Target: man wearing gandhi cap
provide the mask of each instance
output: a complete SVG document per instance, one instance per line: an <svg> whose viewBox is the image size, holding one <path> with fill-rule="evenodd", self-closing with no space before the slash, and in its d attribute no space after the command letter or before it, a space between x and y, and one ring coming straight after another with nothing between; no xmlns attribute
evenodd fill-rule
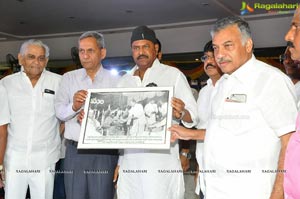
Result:
<svg viewBox="0 0 300 199"><path fill-rule="evenodd" d="M183 175L179 155L178 143L172 143L169 150L125 149L124 154L119 161L120 170L117 189L118 199L156 199L160 198L169 199L184 199L184 186ZM119 82L119 87L129 87L166 86L170 86L174 87L174 97L171 103L173 110L173 123L179 123L180 119L188 128L194 126L197 116L196 109L196 103L191 92L189 85L184 75L178 69L160 63L156 56L158 52L158 47L155 32L146 26L139 26L133 30L131 38L131 48L133 58L136 64L129 74L124 75ZM146 172L127 172L125 171L139 171L142 170Z"/></svg>

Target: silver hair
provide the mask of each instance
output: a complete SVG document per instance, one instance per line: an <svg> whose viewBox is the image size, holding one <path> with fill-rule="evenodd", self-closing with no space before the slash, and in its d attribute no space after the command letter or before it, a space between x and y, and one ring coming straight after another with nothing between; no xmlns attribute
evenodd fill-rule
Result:
<svg viewBox="0 0 300 199"><path fill-rule="evenodd" d="M95 31L90 31L83 33L79 38L78 43L83 39L90 37L92 37L96 39L98 47L101 49L101 48L105 48L104 36L102 34Z"/></svg>
<svg viewBox="0 0 300 199"><path fill-rule="evenodd" d="M237 26L241 33L242 39L242 43L243 45L246 43L247 39L252 38L251 36L251 32L249 24L245 21L239 17L235 16L228 16L230 17L223 18L217 21L212 28L210 32L211 36L213 37L215 33L219 32L219 31L224 29L228 27L228 26L237 25Z"/></svg>
<svg viewBox="0 0 300 199"><path fill-rule="evenodd" d="M20 53L23 57L24 56L29 46L32 45L41 47L45 50L45 54L46 58L49 58L50 52L50 51L49 47L40 40L32 39L26 41L21 45L20 50L19 54Z"/></svg>

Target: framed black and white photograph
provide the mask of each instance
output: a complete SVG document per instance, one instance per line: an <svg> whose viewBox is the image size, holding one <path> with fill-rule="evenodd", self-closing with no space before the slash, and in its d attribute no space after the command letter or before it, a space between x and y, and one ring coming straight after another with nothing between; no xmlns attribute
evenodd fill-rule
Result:
<svg viewBox="0 0 300 199"><path fill-rule="evenodd" d="M85 115L81 125L81 130L78 145L78 149L115 149L130 148L153 149L166 149L170 147L170 133L167 129L171 126L172 114L171 99L173 96L173 87L140 87L138 88L120 88L98 89L89 89L84 109Z"/></svg>

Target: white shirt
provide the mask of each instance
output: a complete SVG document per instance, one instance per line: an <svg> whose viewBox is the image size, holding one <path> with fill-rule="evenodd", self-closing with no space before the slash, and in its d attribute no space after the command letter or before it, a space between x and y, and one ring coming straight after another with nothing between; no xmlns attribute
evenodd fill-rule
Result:
<svg viewBox="0 0 300 199"><path fill-rule="evenodd" d="M206 129L208 121L210 118L210 109L211 95L214 88L211 78L207 81L207 85L200 90L197 102L199 122L197 126L197 129ZM199 140L197 141L196 152L196 156L199 167L199 171L198 178L195 191L196 194L200 194L200 188L204 194L205 192L205 187L203 171L204 167L203 158L203 141Z"/></svg>
<svg viewBox="0 0 300 199"><path fill-rule="evenodd" d="M276 171L281 144L279 137L295 130L295 123L297 111L295 89L290 79L279 70L256 59L253 55L252 58L230 75L224 74L217 83L212 95L211 118L208 123L204 145L204 165L206 170L214 170L215 173L205 173L206 193L206 199L242 199L251 199L255 198L260 199L269 198L272 190L276 174L264 171Z"/></svg>
<svg viewBox="0 0 300 199"><path fill-rule="evenodd" d="M9 123L10 120L8 119L10 118L9 114L8 99L7 94L5 89L2 85L0 81L0 105L1 103L0 108L0 125L3 125Z"/></svg>
<svg viewBox="0 0 300 199"><path fill-rule="evenodd" d="M136 177L140 175L140 179L145 183L140 184L138 189L146 196L154 198L158 198L162 196L166 199L180 199L183 197L184 191L183 177L182 172L176 173L175 171L182 171L179 155L178 143L172 143L170 150L159 150L137 149L125 149L123 158L120 162L120 171L128 169L143 169L147 170L147 177L142 174L135 174ZM163 87L174 86L174 96L184 101L186 109L189 111L192 118L195 122L188 125L193 126L197 121L196 103L188 83L184 75L176 68L162 64L156 59L153 64L152 67L147 69L142 80L137 76L133 76L134 72L137 68L137 66L134 67L130 74L124 75L119 82L119 87L144 87L150 83L154 83L159 87ZM122 189L126 190L133 194L136 192L135 188L127 185L134 182L132 178L128 176L128 174L120 172L120 175L118 183L118 193L122 197L129 197L122 195ZM130 195L131 199L139 199L144 196L134 195L136 196ZM165 174L166 173L159 173L159 170L164 170L173 171L173 172ZM154 179L147 181L148 177Z"/></svg>
<svg viewBox="0 0 300 199"><path fill-rule="evenodd" d="M298 104L298 110L300 107L300 81L299 81L295 84L294 84L296 92L298 102L297 106Z"/></svg>
<svg viewBox="0 0 300 199"><path fill-rule="evenodd" d="M101 66L97 72L93 82L87 74L84 68L68 72L64 74L62 78L62 82L58 91L55 103L56 114L59 119L65 122L65 130L64 134L65 138L71 140L78 141L80 133L81 126L78 122L76 115L80 111L74 112L72 108L73 104L73 97L76 92L80 90L94 89L101 88L108 88L115 87L117 83L119 76L114 76L106 69Z"/></svg>
<svg viewBox="0 0 300 199"><path fill-rule="evenodd" d="M59 159L60 149L59 121L55 116L54 103L54 99L62 76L44 70L34 88L29 80L22 67L22 71L5 77L2 81L8 95L10 115L11 121L8 127L8 139L5 158L5 166L11 169L43 169L54 163Z"/></svg>

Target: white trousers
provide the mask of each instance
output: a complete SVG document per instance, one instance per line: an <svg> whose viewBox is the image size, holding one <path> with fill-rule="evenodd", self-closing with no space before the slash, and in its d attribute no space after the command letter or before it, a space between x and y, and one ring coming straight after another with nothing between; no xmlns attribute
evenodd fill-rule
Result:
<svg viewBox="0 0 300 199"><path fill-rule="evenodd" d="M5 170L5 177L6 181L5 188L5 199L20 199L26 197L26 192L29 185L30 191L31 199L53 199L54 177L55 164L54 164L44 170L19 170L9 169Z"/></svg>

